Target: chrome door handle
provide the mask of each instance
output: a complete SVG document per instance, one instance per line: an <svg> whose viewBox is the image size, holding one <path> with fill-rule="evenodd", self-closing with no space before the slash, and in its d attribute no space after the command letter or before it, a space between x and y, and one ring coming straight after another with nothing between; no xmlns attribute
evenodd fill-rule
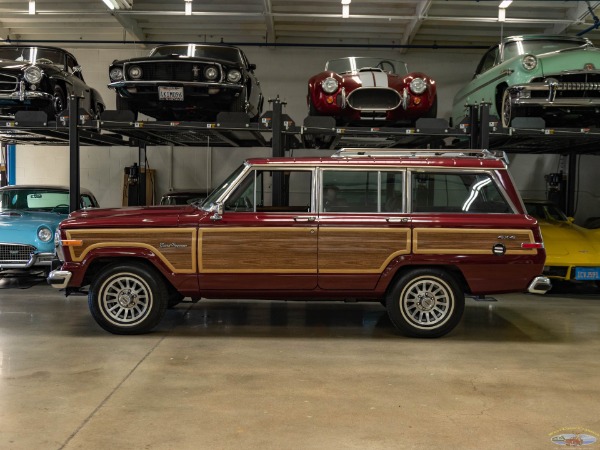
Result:
<svg viewBox="0 0 600 450"><path fill-rule="evenodd" d="M294 221L299 222L312 222L316 221L316 217L314 216L297 216L293 218Z"/></svg>
<svg viewBox="0 0 600 450"><path fill-rule="evenodd" d="M410 221L410 219L406 217L387 217L386 220L387 222L394 223L406 223Z"/></svg>

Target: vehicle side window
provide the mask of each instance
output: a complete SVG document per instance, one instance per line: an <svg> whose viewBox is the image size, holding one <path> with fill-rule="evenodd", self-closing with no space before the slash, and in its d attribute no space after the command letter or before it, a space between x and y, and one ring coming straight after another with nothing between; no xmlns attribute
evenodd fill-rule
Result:
<svg viewBox="0 0 600 450"><path fill-rule="evenodd" d="M412 205L413 212L437 212L460 213L507 213L511 212L510 206L490 176L486 174L448 173L430 173L414 172L411 177Z"/></svg>
<svg viewBox="0 0 600 450"><path fill-rule="evenodd" d="M371 212L375 213L388 212L403 212L404 172L400 171L389 171L341 170L323 170L320 207L322 212L337 212L356 213Z"/></svg>
<svg viewBox="0 0 600 450"><path fill-rule="evenodd" d="M94 206L94 203L91 198L87 195L82 195L81 197L80 206L83 208L89 208Z"/></svg>
<svg viewBox="0 0 600 450"><path fill-rule="evenodd" d="M480 74L487 71L495 65L498 55L498 46L491 49L484 55L479 64L476 71L476 75Z"/></svg>
<svg viewBox="0 0 600 450"><path fill-rule="evenodd" d="M276 213L305 213L311 211L311 199L312 171L308 170L287 171L279 170L252 170L238 186L225 202L224 210L235 211ZM274 183L283 187L281 192L273 189Z"/></svg>

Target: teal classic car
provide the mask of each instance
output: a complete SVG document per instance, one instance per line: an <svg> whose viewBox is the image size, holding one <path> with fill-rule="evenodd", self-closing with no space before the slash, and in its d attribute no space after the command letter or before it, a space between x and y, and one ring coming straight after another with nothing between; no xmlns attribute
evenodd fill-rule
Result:
<svg viewBox="0 0 600 450"><path fill-rule="evenodd" d="M473 80L459 91L454 98L452 115L453 123L457 126L468 114L468 106L485 102L490 104L490 113L499 116L503 127L509 127L513 118L526 116L543 117L550 126L566 124L570 121L580 126L597 124L600 120L600 49L596 48L587 38L580 37L532 35L509 37L487 51L478 65Z"/></svg>
<svg viewBox="0 0 600 450"><path fill-rule="evenodd" d="M55 230L60 222L68 216L69 210L69 188L53 186L8 186L0 188L0 274L7 270L38 269L49 271L55 254L54 241ZM92 193L82 189L80 199L80 207L85 208L98 206L98 202Z"/></svg>

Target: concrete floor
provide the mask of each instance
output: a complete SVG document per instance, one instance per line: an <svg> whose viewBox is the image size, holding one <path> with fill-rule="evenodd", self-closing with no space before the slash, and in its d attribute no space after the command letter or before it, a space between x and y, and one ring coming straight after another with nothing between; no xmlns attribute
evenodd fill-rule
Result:
<svg viewBox="0 0 600 450"><path fill-rule="evenodd" d="M90 317L85 296L66 298L45 284L0 283L0 449L294 449L555 449L551 436L581 432L598 440L587 448L600 448L600 292L538 296L504 294L497 303L468 300L463 322L449 336L432 341L398 337L379 304L303 303L204 300L194 305L184 303L169 312L156 333L140 336L115 336L102 331Z"/></svg>

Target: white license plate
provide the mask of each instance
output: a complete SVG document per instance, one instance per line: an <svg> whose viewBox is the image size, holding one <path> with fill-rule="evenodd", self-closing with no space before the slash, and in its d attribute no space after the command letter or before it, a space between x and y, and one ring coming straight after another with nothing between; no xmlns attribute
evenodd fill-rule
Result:
<svg viewBox="0 0 600 450"><path fill-rule="evenodd" d="M593 268L584 268L577 267L575 270L575 280L600 280L600 268L595 267Z"/></svg>
<svg viewBox="0 0 600 450"><path fill-rule="evenodd" d="M159 86L158 89L159 100L172 101L184 101L184 92L183 87L169 87Z"/></svg>

